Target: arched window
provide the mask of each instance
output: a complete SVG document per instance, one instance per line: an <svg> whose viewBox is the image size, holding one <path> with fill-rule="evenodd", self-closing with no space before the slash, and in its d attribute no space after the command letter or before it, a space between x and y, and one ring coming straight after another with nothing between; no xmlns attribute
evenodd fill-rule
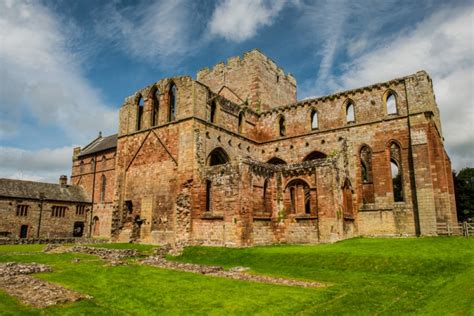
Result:
<svg viewBox="0 0 474 316"><path fill-rule="evenodd" d="M267 161L268 164L278 165L287 164L286 161L283 160L277 157L274 157Z"/></svg>
<svg viewBox="0 0 474 316"><path fill-rule="evenodd" d="M212 101L210 111L210 115L209 120L211 123L215 123L216 115L216 107L217 109L216 102L214 101Z"/></svg>
<svg viewBox="0 0 474 316"><path fill-rule="evenodd" d="M308 161L320 159L323 159L327 157L326 154L323 153L318 151L314 151L310 153L302 160L304 161Z"/></svg>
<svg viewBox="0 0 474 316"><path fill-rule="evenodd" d="M244 116L243 112L240 112L238 118L238 132L241 133L242 133L243 126L244 120Z"/></svg>
<svg viewBox="0 0 474 316"><path fill-rule="evenodd" d="M372 164L371 149L367 146L363 146L360 151L361 172L362 182L365 183L372 183Z"/></svg>
<svg viewBox="0 0 474 316"><path fill-rule="evenodd" d="M395 95L391 92L387 94L386 101L387 114L397 114L397 104Z"/></svg>
<svg viewBox="0 0 474 316"><path fill-rule="evenodd" d="M268 196L267 189L268 191L268 185L269 179L265 179L263 187L263 203L264 211L265 213L269 211L269 203L267 202Z"/></svg>
<svg viewBox="0 0 474 316"><path fill-rule="evenodd" d="M348 179L345 180L342 190L343 196L343 209L344 217L354 218L353 217L353 207L352 192L350 183Z"/></svg>
<svg viewBox="0 0 474 316"><path fill-rule="evenodd" d="M140 130L142 127L142 120L144 108L144 100L142 96L140 95L138 100L137 117L137 130Z"/></svg>
<svg viewBox="0 0 474 316"><path fill-rule="evenodd" d="M394 201L396 202L400 202L404 201L403 188L402 163L401 165L401 150L399 145L395 143L390 143L390 162L392 182Z"/></svg>
<svg viewBox="0 0 474 316"><path fill-rule="evenodd" d="M105 201L106 189L106 179L105 175L102 175L101 180L101 186L100 201L103 202Z"/></svg>
<svg viewBox="0 0 474 316"><path fill-rule="evenodd" d="M92 223L92 232L94 236L99 236L100 234L99 217L95 216L94 217Z"/></svg>
<svg viewBox="0 0 474 316"><path fill-rule="evenodd" d="M375 203L374 192L374 188L372 174L372 153L371 148L365 145L361 148L360 153L361 179L362 181L362 200L364 204L369 203Z"/></svg>
<svg viewBox="0 0 474 316"><path fill-rule="evenodd" d="M285 191L289 194L289 208L291 211L291 213L302 214L311 214L311 193L309 185L304 181L300 179L296 179L291 181L287 186Z"/></svg>
<svg viewBox="0 0 474 316"><path fill-rule="evenodd" d="M169 92L169 110L168 121L170 122L175 120L176 118L176 113L177 103L176 105L177 93L176 86L173 84L172 83Z"/></svg>
<svg viewBox="0 0 474 316"><path fill-rule="evenodd" d="M286 135L285 118L282 116L280 116L279 121L279 134L280 136L284 136Z"/></svg>
<svg viewBox="0 0 474 316"><path fill-rule="evenodd" d="M221 148L216 148L210 153L207 159L208 163L207 162L208 166L212 166L224 164L228 162L229 162L229 157L225 151Z"/></svg>
<svg viewBox="0 0 474 316"><path fill-rule="evenodd" d="M160 92L157 88L153 96L153 110L151 116L152 114L152 126L154 126L158 125L159 111L159 100Z"/></svg>
<svg viewBox="0 0 474 316"><path fill-rule="evenodd" d="M296 191L295 187L290 187L290 197L291 213L295 213L296 211Z"/></svg>
<svg viewBox="0 0 474 316"><path fill-rule="evenodd" d="M206 180L206 212L211 212L212 208L212 183L210 180Z"/></svg>
<svg viewBox="0 0 474 316"><path fill-rule="evenodd" d="M346 106L346 122L348 123L355 122L355 118L354 105L352 102L353 101L349 101Z"/></svg>
<svg viewBox="0 0 474 316"><path fill-rule="evenodd" d="M318 112L316 110L312 110L311 115L311 129L314 130L318 129Z"/></svg>

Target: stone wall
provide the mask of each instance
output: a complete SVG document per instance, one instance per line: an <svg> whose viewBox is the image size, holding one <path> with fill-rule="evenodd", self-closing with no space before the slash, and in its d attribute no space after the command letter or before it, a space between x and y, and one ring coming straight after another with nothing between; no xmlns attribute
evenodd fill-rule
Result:
<svg viewBox="0 0 474 316"><path fill-rule="evenodd" d="M267 110L276 107L296 102L296 80L289 74L285 74L283 70L267 57L257 50L253 50L244 54L243 58L238 57L233 57L228 60L227 64L221 63L217 64L210 70L206 68L197 73L197 81L201 82L208 86L213 92L219 93L224 86L231 90L227 93L233 93L241 103L249 104L253 110L258 111Z"/></svg>
<svg viewBox="0 0 474 316"><path fill-rule="evenodd" d="M0 235L16 238L20 238L21 227L26 225L26 238L32 238L37 237L39 218L41 213L40 238L65 237L73 237L73 231L75 222L84 224L84 237L88 234L87 224L88 222L87 217L88 211L91 207L90 204L67 202L44 201L34 200L0 198ZM56 217L52 216L52 210L53 206L66 207L65 217ZM26 216L17 216L17 205L23 205L28 207ZM76 205L84 205L84 213L81 215L76 214Z"/></svg>
<svg viewBox="0 0 474 316"><path fill-rule="evenodd" d="M116 153L115 149L109 149L107 150L81 157L74 156L73 160L72 169L71 183L83 187L93 202L92 213L89 213L87 220L90 226L92 220L92 232L95 237L105 237L110 238L111 234L112 215L115 190L115 171ZM105 180L105 186L102 185ZM104 193L102 193L104 187Z"/></svg>
<svg viewBox="0 0 474 316"><path fill-rule="evenodd" d="M281 242L298 243L328 242L359 235L433 235L437 222L456 221L450 162L444 150L438 111L429 77L425 72L324 97L294 102L291 77L280 74L280 70L256 51L198 73L198 82L186 77L163 79L127 98L120 112L119 137L115 169L116 183L114 199L113 232L118 240L137 240L155 243L193 243L215 245L240 246ZM402 201L395 201L391 167L391 144L399 149L398 165L401 176ZM169 123L169 90L173 83L177 89L177 118ZM209 155L217 149L225 153L229 160L221 165L209 166ZM367 147L371 158L369 167L370 179L363 175L360 150ZM288 186L295 180L305 183L307 189L299 187L293 203ZM389 94L396 98L396 113L388 113L386 101ZM159 103L158 121L151 125L152 108ZM354 107L354 120L347 121L346 110L349 103ZM312 126L312 114L318 113L318 127ZM283 117L285 124L284 136L280 133L279 121ZM269 165L275 158L282 160L284 165ZM214 120L210 121L212 104L216 106ZM143 109L139 111L140 98L144 98ZM206 206L211 195L210 209ZM213 183L208 193L208 182Z"/></svg>

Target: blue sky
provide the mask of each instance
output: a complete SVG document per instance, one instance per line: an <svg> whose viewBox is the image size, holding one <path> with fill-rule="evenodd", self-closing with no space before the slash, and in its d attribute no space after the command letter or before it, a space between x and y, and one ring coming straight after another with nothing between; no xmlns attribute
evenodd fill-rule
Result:
<svg viewBox="0 0 474 316"><path fill-rule="evenodd" d="M70 174L72 147L84 145L101 130L106 134L116 133L117 113L125 97L142 87L165 77L180 75L195 75L198 70L254 48L259 48L279 65L296 77L298 84L298 99L329 94L341 90L354 88L411 74L424 68L431 75L442 117L442 126L448 152L456 169L474 165L474 7L473 1L398 1L386 0L334 1L236 0L210 1L126 1L64 0L46 1L0 0L0 177L53 181L61 174Z"/></svg>

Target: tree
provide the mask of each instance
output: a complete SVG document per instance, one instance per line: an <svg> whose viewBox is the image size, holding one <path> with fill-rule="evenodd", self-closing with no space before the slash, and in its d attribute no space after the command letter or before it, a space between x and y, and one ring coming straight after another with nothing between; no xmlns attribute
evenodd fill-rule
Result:
<svg viewBox="0 0 474 316"><path fill-rule="evenodd" d="M458 218L461 221L470 220L468 219L474 220L474 168L465 167L455 175L453 171L455 189L456 203Z"/></svg>

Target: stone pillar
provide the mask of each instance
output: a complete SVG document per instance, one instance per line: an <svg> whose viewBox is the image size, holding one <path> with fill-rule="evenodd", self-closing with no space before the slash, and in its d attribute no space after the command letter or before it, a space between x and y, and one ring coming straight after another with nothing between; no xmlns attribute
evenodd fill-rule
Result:
<svg viewBox="0 0 474 316"><path fill-rule="evenodd" d="M433 187L433 182L429 153L429 149L427 141L427 130L423 127L420 127L411 129L411 137L412 163L415 183L416 200L418 215L419 234L422 236L431 236L436 235L436 208Z"/></svg>

